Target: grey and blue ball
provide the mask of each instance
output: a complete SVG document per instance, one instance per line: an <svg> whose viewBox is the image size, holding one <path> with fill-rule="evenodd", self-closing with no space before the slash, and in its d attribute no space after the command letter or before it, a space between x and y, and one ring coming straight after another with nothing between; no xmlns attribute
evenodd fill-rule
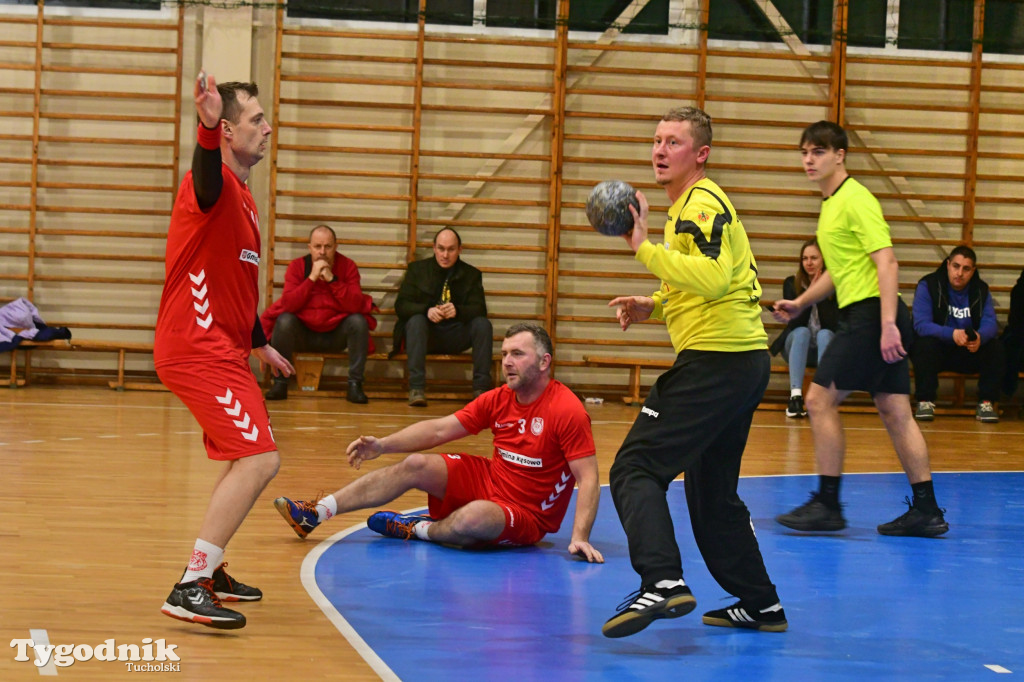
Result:
<svg viewBox="0 0 1024 682"><path fill-rule="evenodd" d="M631 203L639 212L639 203L636 198L636 190L628 183L618 180L608 180L600 183L594 187L588 199L585 211L590 224L599 232L606 235L616 236L625 234L633 229L633 217L628 207Z"/></svg>

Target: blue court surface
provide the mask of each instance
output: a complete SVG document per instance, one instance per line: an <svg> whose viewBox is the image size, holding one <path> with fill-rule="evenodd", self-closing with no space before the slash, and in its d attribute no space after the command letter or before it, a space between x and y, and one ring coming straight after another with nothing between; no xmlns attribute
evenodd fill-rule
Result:
<svg viewBox="0 0 1024 682"><path fill-rule="evenodd" d="M561 532L533 548L468 552L419 541L404 542L379 536L362 526L339 533L321 543L303 562L305 587L339 630L385 680L587 680L992 680L1024 676L1024 472L936 474L936 492L952 528L944 539L882 537L874 527L902 513L909 486L901 473L844 476L842 493L849 528L837 534L802 535L774 523L773 516L805 501L816 477L742 478L739 491L751 510L763 554L788 616L788 633L763 633L702 625L700 614L733 601L709 576L693 543L681 481L668 490L687 580L698 600L697 610L682 618L657 621L635 636L614 640L601 636L601 625L640 581L629 564L626 542L606 487L591 542L605 554L605 565L593 565L570 558L565 552L574 508L570 508Z"/></svg>

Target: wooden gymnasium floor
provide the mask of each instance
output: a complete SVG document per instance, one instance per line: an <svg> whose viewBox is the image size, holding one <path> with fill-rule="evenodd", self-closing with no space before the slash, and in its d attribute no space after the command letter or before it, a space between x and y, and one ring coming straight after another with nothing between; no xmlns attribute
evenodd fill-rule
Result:
<svg viewBox="0 0 1024 682"><path fill-rule="evenodd" d="M332 491L355 476L342 459L345 445L359 433L383 434L431 415L446 415L460 405L436 400L426 409L411 409L402 402L376 400L359 407L338 399L295 397L270 409L284 464L227 550L232 574L265 590L264 602L240 606L249 619L246 629L226 634L170 620L158 609L188 557L218 466L206 459L197 425L184 407L169 393L113 392L100 388L44 387L0 391L0 549L0 642L0 680L36 679L48 671L65 678L105 680L134 674L121 663L92 660L46 671L15 659L14 639L28 638L30 630L45 630L50 643L99 644L112 637L119 645L161 639L177 646L181 672L164 673L191 680L379 679L375 672L339 633L309 596L299 578L303 560L318 543L298 541L275 512L270 501L281 494L305 499L324 489ZM987 426L965 417L947 417L922 426L931 449L933 471L1019 471L1024 468L1024 422L1013 418ZM812 474L811 433L806 420L787 420L781 412L764 410L757 413L744 464L745 476ZM848 473L900 471L883 429L875 414L847 413ZM615 452L637 409L608 403L588 408L593 419L603 483ZM333 519L321 539L365 521L365 513ZM461 442L459 451L490 455L488 433ZM421 493L398 499L393 508L415 508L425 504ZM801 497L777 501L778 509L757 511L764 518L803 501ZM460 679L457 646L452 655L451 679ZM607 596L610 610L623 594ZM387 465L387 456L366 467Z"/></svg>

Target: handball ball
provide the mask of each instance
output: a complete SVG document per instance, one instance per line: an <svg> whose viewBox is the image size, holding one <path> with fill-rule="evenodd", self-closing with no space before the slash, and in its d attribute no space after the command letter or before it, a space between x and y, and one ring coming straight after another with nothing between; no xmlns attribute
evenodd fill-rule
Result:
<svg viewBox="0 0 1024 682"><path fill-rule="evenodd" d="M603 181L595 186L588 199L585 211L590 224L599 232L606 235L616 236L623 235L633 229L634 219L628 208L630 204L639 211L639 203L636 197L636 190L628 183L618 180Z"/></svg>

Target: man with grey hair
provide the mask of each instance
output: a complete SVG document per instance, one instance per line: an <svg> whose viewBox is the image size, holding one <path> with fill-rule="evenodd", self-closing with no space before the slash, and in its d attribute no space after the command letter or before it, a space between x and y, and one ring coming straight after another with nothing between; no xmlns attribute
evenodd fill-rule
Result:
<svg viewBox="0 0 1024 682"><path fill-rule="evenodd" d="M348 462L353 467L386 453L412 453L399 463L371 472L326 497L317 496L310 501L275 500L275 508L302 539L318 525L337 514L386 504L413 488L428 493L429 515L380 511L369 517L367 524L372 530L389 537L426 540L462 547L508 547L532 545L559 528L567 511L574 482L579 484L578 498L568 552L590 562L603 563L603 555L588 542L596 515L600 491L595 449L589 417L580 401L566 386L551 378L552 344L548 333L539 325L523 323L510 326L502 344L502 368L506 384L479 396L454 414L421 422L384 437L360 436L347 447ZM492 459L460 453L426 454L421 452L486 429L493 431L494 449Z"/></svg>
<svg viewBox="0 0 1024 682"><path fill-rule="evenodd" d="M376 328L376 319L370 314L377 309L371 297L362 291L360 273L356 263L337 251L337 236L330 226L321 224L311 230L308 246L309 253L292 261L288 267L281 297L262 314L261 321L265 334L284 357L291 360L294 351L338 352L348 349L349 363L347 401L364 405L368 400L363 390L364 370L368 353L374 352L374 344L368 332ZM287 399L287 377L275 377L273 385L265 396L267 400Z"/></svg>

